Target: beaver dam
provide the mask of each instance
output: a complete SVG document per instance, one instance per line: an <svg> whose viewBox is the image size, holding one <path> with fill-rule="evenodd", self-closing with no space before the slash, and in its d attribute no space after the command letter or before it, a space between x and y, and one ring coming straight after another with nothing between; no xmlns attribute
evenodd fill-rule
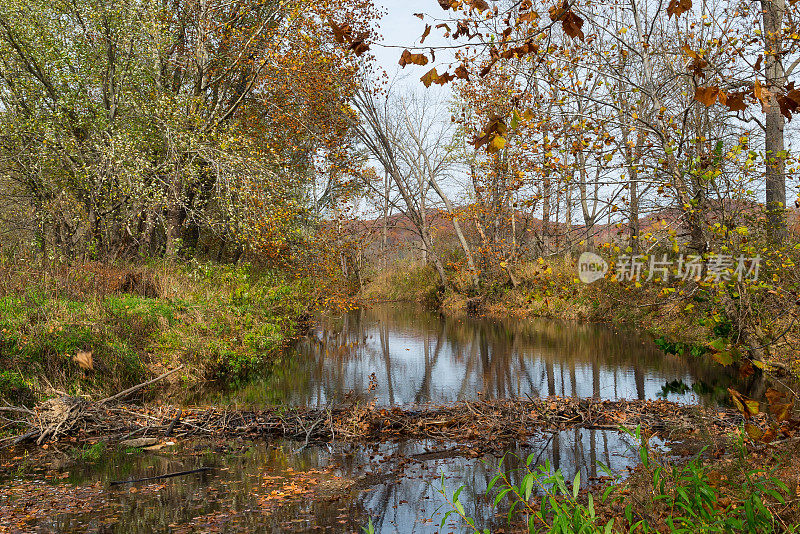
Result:
<svg viewBox="0 0 800 534"><path fill-rule="evenodd" d="M599 462L622 476L639 461L633 443L619 428L640 426L655 437L652 442L678 455L696 433L728 433L743 424L740 414L717 404L728 387L761 388L756 376L744 384L696 361L662 354L648 339L602 327L552 322L495 322L484 319L450 319L412 307L394 305L321 319L319 327L284 356L279 365L237 388L211 388L150 406L132 403L140 389L97 402L75 397L56 398L32 409L6 407L0 414L19 430L0 442L0 532L359 532L371 521L377 532L438 532L442 511L441 483L450 494L461 485L468 512L485 526L509 528L485 491L503 456L508 470L533 453L538 464L548 461L569 479L580 471L583 485L604 481ZM452 516L444 532L462 529L456 517Z"/></svg>

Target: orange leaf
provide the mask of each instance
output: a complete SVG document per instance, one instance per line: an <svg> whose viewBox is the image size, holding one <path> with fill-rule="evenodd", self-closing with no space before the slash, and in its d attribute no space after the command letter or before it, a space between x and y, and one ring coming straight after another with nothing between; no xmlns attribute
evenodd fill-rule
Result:
<svg viewBox="0 0 800 534"><path fill-rule="evenodd" d="M720 89L716 86L711 86L709 87L697 87L695 91L694 99L698 101L706 106L710 106L714 104L720 93Z"/></svg>

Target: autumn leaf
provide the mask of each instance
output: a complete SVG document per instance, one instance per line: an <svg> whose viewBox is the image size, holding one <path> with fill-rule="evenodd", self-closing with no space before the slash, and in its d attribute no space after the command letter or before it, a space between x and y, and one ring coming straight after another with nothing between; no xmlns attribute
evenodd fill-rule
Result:
<svg viewBox="0 0 800 534"><path fill-rule="evenodd" d="M444 85L455 79L454 75L447 72L445 72L438 76L432 83L436 83L440 85Z"/></svg>
<svg viewBox="0 0 800 534"><path fill-rule="evenodd" d="M562 18L562 17L569 9L569 5L565 0L565 2L553 6L549 9L549 13L550 19L554 22Z"/></svg>
<svg viewBox="0 0 800 534"><path fill-rule="evenodd" d="M730 111L744 111L747 107L744 100L746 93L742 92L736 93L727 93L726 104Z"/></svg>
<svg viewBox="0 0 800 534"><path fill-rule="evenodd" d="M670 0L667 9L668 18L674 15L678 17L685 12L692 8L692 0Z"/></svg>
<svg viewBox="0 0 800 534"><path fill-rule="evenodd" d="M489 9L489 4L484 0L467 0L468 5L469 4L480 12L482 12L488 9Z"/></svg>
<svg viewBox="0 0 800 534"><path fill-rule="evenodd" d="M518 17L517 22L517 26L518 26L524 23L529 23L533 22L539 18L539 14L534 11L524 13Z"/></svg>
<svg viewBox="0 0 800 534"><path fill-rule="evenodd" d="M698 101L706 106L710 106L714 104L717 100L721 92L718 86L710 86L708 87L697 87L695 91L694 99Z"/></svg>
<svg viewBox="0 0 800 534"><path fill-rule="evenodd" d="M469 74L467 70L464 66L460 66L455 69L454 73L456 77L460 79L469 80Z"/></svg>
<svg viewBox="0 0 800 534"><path fill-rule="evenodd" d="M428 58L423 54L415 54L406 49L404 50L398 63L404 68L409 63L422 66L428 64Z"/></svg>
<svg viewBox="0 0 800 534"><path fill-rule="evenodd" d="M426 26L420 40L420 44L424 43L425 39L427 38L430 33L431 29L431 25L426 24Z"/></svg>
<svg viewBox="0 0 800 534"><path fill-rule="evenodd" d="M572 11L568 11L563 17L562 22L562 26L564 31L570 38L574 38L578 37L582 42L585 38L584 34L581 28L584 21Z"/></svg>
<svg viewBox="0 0 800 534"><path fill-rule="evenodd" d="M358 57L369 49L369 45L366 41L370 34L366 31L359 34L359 35L352 39L351 43L348 48L353 51Z"/></svg>
<svg viewBox="0 0 800 534"><path fill-rule="evenodd" d="M438 0L439 5L445 10L449 10L452 6L451 1L449 0Z"/></svg>
<svg viewBox="0 0 800 534"><path fill-rule="evenodd" d="M492 152L496 152L503 149L505 145L506 141L504 137L499 135L495 135L489 145L488 151Z"/></svg>
<svg viewBox="0 0 800 534"><path fill-rule="evenodd" d="M424 14L422 13L415 13L413 14L416 18L417 17L422 20L424 20Z"/></svg>
<svg viewBox="0 0 800 534"><path fill-rule="evenodd" d="M763 431L758 427L749 423L745 425L745 430L748 436L754 441L758 441L763 435Z"/></svg>
<svg viewBox="0 0 800 534"><path fill-rule="evenodd" d="M93 351L78 351L76 355L73 357L73 361L75 361L82 369L87 370L93 370Z"/></svg>
<svg viewBox="0 0 800 534"><path fill-rule="evenodd" d="M335 41L341 44L344 44L346 36L348 36L352 31L349 24L345 23L341 25L336 24L330 17L328 23L332 30Z"/></svg>
<svg viewBox="0 0 800 534"><path fill-rule="evenodd" d="M437 74L436 68L432 68L432 69L422 76L420 79L426 87L430 87L431 84L435 82L438 77L438 72Z"/></svg>

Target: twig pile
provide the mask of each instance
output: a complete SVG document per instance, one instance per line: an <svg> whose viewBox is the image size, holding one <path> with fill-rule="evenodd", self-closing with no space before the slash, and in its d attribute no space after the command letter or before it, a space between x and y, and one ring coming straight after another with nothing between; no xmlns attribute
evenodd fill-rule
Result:
<svg viewBox="0 0 800 534"><path fill-rule="evenodd" d="M29 429L18 437L5 439L17 443L33 439L38 444L65 439L77 442L99 438L113 441L139 437L172 435L176 437L198 436L289 437L307 443L340 440L374 441L407 438L429 438L459 442L482 442L486 448L521 439L539 429L593 428L606 429L640 426L654 432L688 431L702 426L714 433L731 431L742 423L741 415L729 409L706 409L663 401L612 401L553 397L541 399L478 401L436 406L385 408L353 405L323 408L302 408L271 407L260 410L233 410L218 408L145 407L133 405L110 405L104 402L94 403L68 397L49 401L36 409L26 419Z"/></svg>

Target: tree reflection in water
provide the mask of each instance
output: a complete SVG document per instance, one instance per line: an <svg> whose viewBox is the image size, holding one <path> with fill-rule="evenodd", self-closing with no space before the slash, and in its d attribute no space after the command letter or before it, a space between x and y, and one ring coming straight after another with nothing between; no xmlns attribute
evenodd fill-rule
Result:
<svg viewBox="0 0 800 534"><path fill-rule="evenodd" d="M720 367L702 359L663 354L649 338L599 325L571 323L551 320L493 320L482 318L450 318L415 306L392 304L357 310L341 316L322 316L317 330L296 345L287 358L296 368L291 373L273 377L260 387L269 389L277 397L293 404L323 405L332 400L339 400L349 393L365 399L374 399L379 405L404 405L429 402L440 403L468 399L558 395L615 399L653 399L660 395L672 400L687 402L710 400L710 395L697 396L698 387L684 390L663 386L676 381L724 389L733 383L734 377L720 372ZM369 376L374 373L379 387L374 391L369 391Z"/></svg>

